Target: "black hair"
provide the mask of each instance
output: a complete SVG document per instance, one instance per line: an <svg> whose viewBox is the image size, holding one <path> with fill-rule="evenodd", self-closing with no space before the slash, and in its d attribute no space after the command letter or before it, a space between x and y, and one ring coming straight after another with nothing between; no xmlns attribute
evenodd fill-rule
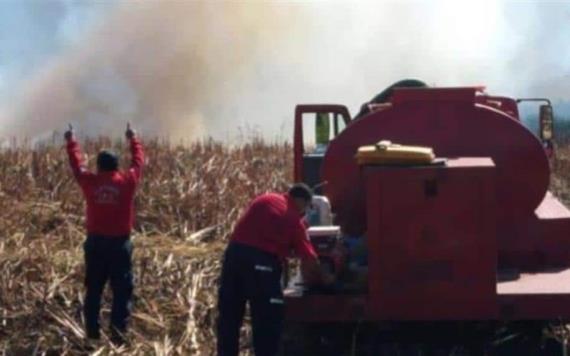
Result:
<svg viewBox="0 0 570 356"><path fill-rule="evenodd" d="M295 183L295 184L291 186L288 192L289 195L294 198L300 198L308 202L312 201L313 194L312 190L309 186L304 183Z"/></svg>
<svg viewBox="0 0 570 356"><path fill-rule="evenodd" d="M107 150L103 150L98 154L97 161L97 167L99 171L114 171L118 170L119 160L116 154L112 152Z"/></svg>

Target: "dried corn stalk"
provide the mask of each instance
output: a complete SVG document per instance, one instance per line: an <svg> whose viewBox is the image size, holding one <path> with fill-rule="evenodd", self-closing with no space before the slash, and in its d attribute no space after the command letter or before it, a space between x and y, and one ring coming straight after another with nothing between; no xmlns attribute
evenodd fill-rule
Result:
<svg viewBox="0 0 570 356"><path fill-rule="evenodd" d="M214 352L217 285L220 267L220 257L229 234L244 205L255 195L265 191L284 190L291 178L291 147L286 144L270 144L254 138L250 143L232 147L213 141L199 142L186 147L155 140L145 141L147 164L136 200L137 221L133 237L136 291L130 343L127 348L115 349L105 337L99 344L86 345L82 328L83 267L82 244L84 237L83 201L80 191L72 179L65 152L58 144L46 144L32 148L14 145L0 152L0 298L0 354L73 354L194 355L210 355ZM84 142L83 147L90 166L99 149L112 145L117 151L124 152L123 163L128 164L128 152L122 144L100 139ZM107 290L102 316L104 325L109 316L110 296Z"/></svg>

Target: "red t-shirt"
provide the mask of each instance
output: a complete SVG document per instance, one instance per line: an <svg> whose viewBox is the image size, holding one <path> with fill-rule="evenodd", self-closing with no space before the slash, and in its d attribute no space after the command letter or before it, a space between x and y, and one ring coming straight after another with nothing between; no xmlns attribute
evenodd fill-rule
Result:
<svg viewBox="0 0 570 356"><path fill-rule="evenodd" d="M84 164L78 142L73 140L67 143L67 150L71 167L86 200L86 210L87 220L86 225L88 234L116 237L130 235L134 220L134 196L136 188L141 177L141 172L144 160L143 148L138 139L134 138L130 140L132 159L130 170L123 172L119 171L94 173L88 171Z"/></svg>
<svg viewBox="0 0 570 356"><path fill-rule="evenodd" d="M293 199L287 194L268 193L259 196L252 201L246 211L239 220L230 240L254 247L277 256L283 259L290 255L291 250L295 251L301 258L318 258L309 240L303 220L294 204Z"/></svg>

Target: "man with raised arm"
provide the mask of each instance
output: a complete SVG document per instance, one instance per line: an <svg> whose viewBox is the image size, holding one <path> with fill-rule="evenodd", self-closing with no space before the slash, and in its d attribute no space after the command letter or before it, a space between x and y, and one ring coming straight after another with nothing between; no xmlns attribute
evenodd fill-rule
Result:
<svg viewBox="0 0 570 356"><path fill-rule="evenodd" d="M111 313L111 338L113 342L120 344L124 342L131 305L133 289L132 260L132 246L130 235L134 219L134 197L136 188L140 181L144 159L143 148L134 131L127 125L125 136L129 142L132 157L130 169L123 171L119 171L119 157L111 151L104 150L99 153L97 159L97 173L90 172L85 166L79 144L76 140L71 126L64 134L69 160L74 176L82 191L86 202L86 220L87 238L84 244L86 294L84 304L85 329L88 339L100 339L99 317L101 298L106 283L109 279L113 295L113 301Z"/></svg>

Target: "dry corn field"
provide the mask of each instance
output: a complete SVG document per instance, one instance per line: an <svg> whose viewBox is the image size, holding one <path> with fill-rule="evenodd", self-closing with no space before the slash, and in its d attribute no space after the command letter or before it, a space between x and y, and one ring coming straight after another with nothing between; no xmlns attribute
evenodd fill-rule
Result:
<svg viewBox="0 0 570 356"><path fill-rule="evenodd" d="M137 221L133 237L135 249L133 257L136 289L129 346L116 350L105 339L91 351L100 354L124 353L141 355L158 354L209 355L213 353L216 288L220 265L220 256L229 233L241 210L251 197L264 191L285 189L291 177L292 149L288 144L268 144L254 138L249 143L233 148L211 141L176 147L157 140L144 142L147 160L142 183L136 198ZM83 293L83 201L80 190L73 181L65 150L56 143L30 149L25 148L5 149L0 154L0 354L14 355L43 354L87 354L82 327L81 304ZM111 142L101 139L84 143L83 148L93 169L95 155L101 147L110 147ZM108 324L110 295L106 294L102 317L103 327ZM123 144L115 143L115 149L126 161L129 157Z"/></svg>
<svg viewBox="0 0 570 356"><path fill-rule="evenodd" d="M292 150L289 144L270 144L254 138L248 143L233 148L211 140L186 146L176 146L157 140L145 141L147 160L143 182L136 197L137 220L134 236L135 301L129 345L116 349L105 339L87 350L82 329L83 265L82 245L84 238L82 196L71 175L64 149L58 144L48 144L30 149L17 144L0 152L0 347L0 353L9 355L32 354L155 354L208 355L213 354L216 289L222 251L229 233L241 210L250 198L264 191L285 189L291 178ZM553 191L570 205L570 190L566 185L570 178L570 144L559 149L552 180ZM122 154L124 162L128 157L124 145L100 139L83 143L91 168L98 149L112 145ZM107 293L102 317L107 321L109 313L109 296Z"/></svg>

